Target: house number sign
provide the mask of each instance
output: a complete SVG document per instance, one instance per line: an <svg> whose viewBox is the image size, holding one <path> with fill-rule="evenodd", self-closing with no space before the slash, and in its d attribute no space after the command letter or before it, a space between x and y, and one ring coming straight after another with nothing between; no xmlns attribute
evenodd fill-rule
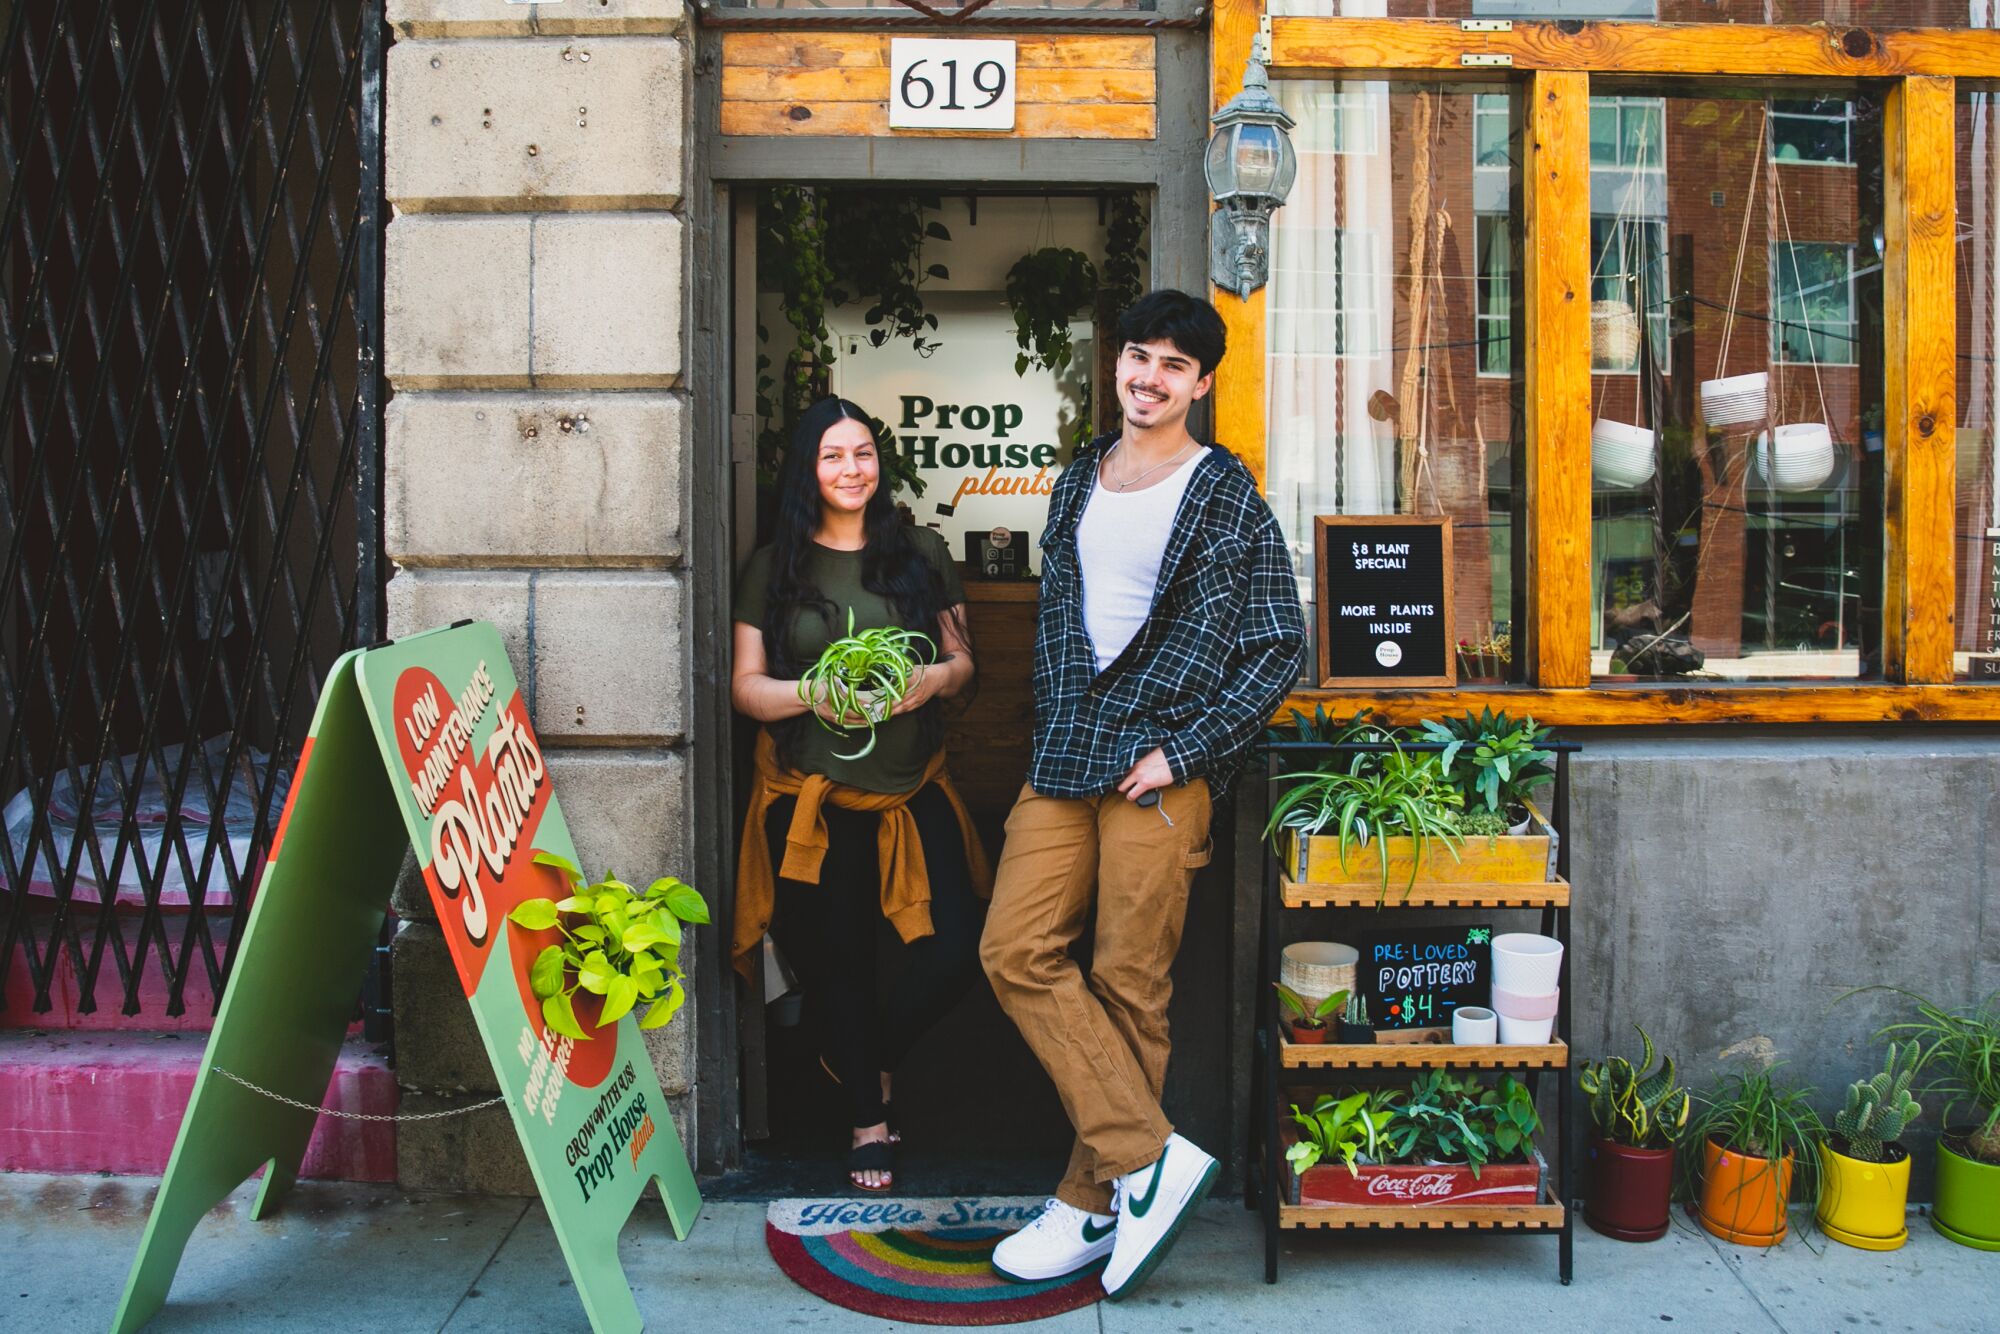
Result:
<svg viewBox="0 0 2000 1334"><path fill-rule="evenodd" d="M947 129L1004 131L1014 129L1016 102L1016 43L1011 40L920 39L891 38L890 65L890 129Z"/></svg>

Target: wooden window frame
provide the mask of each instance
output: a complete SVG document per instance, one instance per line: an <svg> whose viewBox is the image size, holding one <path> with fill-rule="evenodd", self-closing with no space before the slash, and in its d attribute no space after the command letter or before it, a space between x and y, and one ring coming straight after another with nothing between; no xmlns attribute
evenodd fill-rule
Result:
<svg viewBox="0 0 2000 1334"><path fill-rule="evenodd" d="M1214 106L1234 95L1260 31L1266 32L1272 77L1504 77L1530 99L1523 160L1527 485L1525 533L1532 579L1521 643L1528 685L1474 689L1298 691L1286 707L1373 708L1399 722L1493 706L1567 726L1676 723L1821 724L2000 721L2000 688L1953 681L1956 290L1953 267L1956 79L2000 79L2000 30L1876 30L1863 27L1516 21L1504 31L1469 32L1455 19L1263 18L1257 0L1219 0L1210 31ZM1592 683L1589 648L1590 531L1589 106L1591 77L1595 74L1687 78L1882 80L1890 83L1883 118L1885 193L1885 573L1882 681L1852 683L1644 686ZM1217 438L1232 444L1261 479L1265 469L1266 311L1262 289L1244 300L1218 287L1211 295L1226 321L1231 354L1215 388Z"/></svg>

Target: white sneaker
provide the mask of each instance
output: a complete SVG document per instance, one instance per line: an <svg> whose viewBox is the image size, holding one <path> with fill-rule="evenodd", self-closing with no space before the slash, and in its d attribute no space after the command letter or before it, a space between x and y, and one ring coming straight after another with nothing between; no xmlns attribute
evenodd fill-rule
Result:
<svg viewBox="0 0 2000 1334"><path fill-rule="evenodd" d="M1018 1282L1033 1282L1059 1278L1086 1269L1113 1252L1118 1218L1091 1213L1051 1197L1035 1220L999 1243L992 1254L991 1265L999 1277Z"/></svg>
<svg viewBox="0 0 2000 1334"><path fill-rule="evenodd" d="M1152 1164L1117 1179L1119 1214L1112 1257L1101 1278L1109 1300L1119 1301L1138 1288L1170 1250L1188 1216L1207 1194L1220 1167L1215 1159L1178 1134L1170 1134L1161 1157Z"/></svg>

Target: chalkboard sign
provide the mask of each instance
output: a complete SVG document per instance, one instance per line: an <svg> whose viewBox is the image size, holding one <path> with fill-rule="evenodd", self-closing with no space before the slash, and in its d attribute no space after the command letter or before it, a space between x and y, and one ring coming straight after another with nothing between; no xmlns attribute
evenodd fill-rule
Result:
<svg viewBox="0 0 2000 1334"><path fill-rule="evenodd" d="M1438 1030L1448 1034L1454 1011L1461 1006L1489 1006L1491 993L1491 927L1479 924L1371 932L1360 935L1356 984L1380 1040L1396 1041L1388 1035L1404 1030Z"/></svg>
<svg viewBox="0 0 2000 1334"><path fill-rule="evenodd" d="M1384 685L1455 686L1456 656L1449 631L1452 596L1451 521L1444 517L1350 515L1315 518L1316 602L1319 676L1322 687Z"/></svg>

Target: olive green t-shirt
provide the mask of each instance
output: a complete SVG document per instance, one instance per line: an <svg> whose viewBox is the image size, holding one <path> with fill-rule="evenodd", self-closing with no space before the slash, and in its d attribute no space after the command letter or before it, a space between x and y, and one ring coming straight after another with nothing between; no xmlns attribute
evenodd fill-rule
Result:
<svg viewBox="0 0 2000 1334"><path fill-rule="evenodd" d="M919 719L913 711L877 724L875 749L860 760L842 760L837 755L853 753L866 743L865 727L836 734L809 715L799 730L794 764L802 772L823 774L837 782L865 790L888 793L905 792L915 788L934 752L925 744ZM804 608L794 622L789 649L801 669L815 662L830 642L847 634L847 612L852 607L855 631L886 627L919 628L904 625L892 603L861 585L862 553L814 545L807 559L806 576L837 609L834 621L829 622L822 609ZM734 620L762 628L770 579L771 547L756 550L744 569L735 594ZM964 603L966 597L944 538L928 528L912 529L917 550L940 571L944 608Z"/></svg>

